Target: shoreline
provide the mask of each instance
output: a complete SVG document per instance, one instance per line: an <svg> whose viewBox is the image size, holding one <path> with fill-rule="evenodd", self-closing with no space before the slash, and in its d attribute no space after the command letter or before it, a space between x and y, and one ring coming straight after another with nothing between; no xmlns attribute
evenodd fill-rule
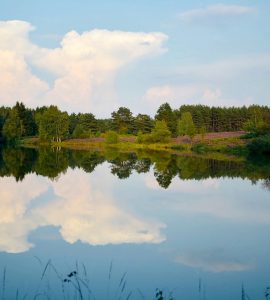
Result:
<svg viewBox="0 0 270 300"><path fill-rule="evenodd" d="M147 151L164 152L175 155L191 156L210 157L220 160L235 160L242 161L246 159L245 152L247 141L239 138L244 134L242 133L237 135L233 133L234 136L215 138L205 138L200 140L196 139L191 143L183 143L179 138L172 138L169 143L155 143L151 144L141 143L136 143L136 136L120 136L118 143L112 144L108 144L103 137L83 139L69 139L59 142L41 142L38 137L26 138L20 141L20 145L24 147L45 147L62 148L74 150L89 151L102 151L115 150L121 152L132 152ZM216 133L220 136L223 133Z"/></svg>

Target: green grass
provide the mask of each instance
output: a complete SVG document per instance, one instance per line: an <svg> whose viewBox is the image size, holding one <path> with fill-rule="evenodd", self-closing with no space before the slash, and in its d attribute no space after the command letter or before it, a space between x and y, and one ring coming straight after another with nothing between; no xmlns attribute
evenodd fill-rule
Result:
<svg viewBox="0 0 270 300"><path fill-rule="evenodd" d="M247 148L246 146L249 140L245 140L238 137L222 138L212 139L194 143L193 144L177 143L172 140L168 143L138 143L135 141L123 139L127 138L135 140L135 136L129 135L121 135L118 142L112 143L107 143L105 138L98 141L94 139L71 139L65 140L59 143L54 142L50 143L46 142L40 142L38 138L34 137L22 139L21 143L25 145L50 145L54 147L61 147L80 150L94 150L112 148L125 152L130 151L142 150L165 151L170 153L193 154L201 154L199 155L218 153L231 156L247 156Z"/></svg>

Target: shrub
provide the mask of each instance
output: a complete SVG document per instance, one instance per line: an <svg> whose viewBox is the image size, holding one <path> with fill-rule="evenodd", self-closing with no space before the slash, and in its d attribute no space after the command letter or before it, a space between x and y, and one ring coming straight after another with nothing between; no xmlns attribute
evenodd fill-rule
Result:
<svg viewBox="0 0 270 300"><path fill-rule="evenodd" d="M176 150L182 151L187 150L188 150L189 145L183 144L175 144L177 145L173 145L172 144L171 149Z"/></svg>
<svg viewBox="0 0 270 300"><path fill-rule="evenodd" d="M191 147L191 149L192 151L198 153L205 153L209 151L209 149L208 145L207 145L203 143L197 143L195 144Z"/></svg>
<svg viewBox="0 0 270 300"><path fill-rule="evenodd" d="M157 143L167 143L170 141L171 137L171 133L167 126L166 122L162 120L163 121L156 121L155 127L153 129L150 135L151 135L152 142Z"/></svg>
<svg viewBox="0 0 270 300"><path fill-rule="evenodd" d="M143 135L142 131L139 131L137 135L137 137L136 142L141 144L142 142L143 144Z"/></svg>
<svg viewBox="0 0 270 300"><path fill-rule="evenodd" d="M226 147L225 152L229 154L240 156L245 156L249 153L246 152L248 152L247 148L243 145L238 145L236 146L230 147L228 146Z"/></svg>
<svg viewBox="0 0 270 300"><path fill-rule="evenodd" d="M115 144L119 142L119 138L117 133L115 131L111 131L111 130L107 132L106 135L105 140L107 144Z"/></svg>
<svg viewBox="0 0 270 300"><path fill-rule="evenodd" d="M170 141L171 137L171 133L169 130L165 121L156 121L155 127L153 129L151 133L147 134L142 134L142 132L139 132L137 138L137 142L140 143L144 143L148 144L153 143L167 143Z"/></svg>
<svg viewBox="0 0 270 300"><path fill-rule="evenodd" d="M190 137L191 141L195 135L196 131L196 128L193 121L192 116L190 112L184 112L182 115L180 120L178 120L178 124L177 126L179 135L187 135Z"/></svg>
<svg viewBox="0 0 270 300"><path fill-rule="evenodd" d="M75 131L74 129L72 136L74 138L89 138L94 136L90 129L88 130L84 130L83 126L80 124L79 124L75 127Z"/></svg>
<svg viewBox="0 0 270 300"><path fill-rule="evenodd" d="M270 154L270 134L267 135L253 139L250 143L247 144L247 147L250 154Z"/></svg>

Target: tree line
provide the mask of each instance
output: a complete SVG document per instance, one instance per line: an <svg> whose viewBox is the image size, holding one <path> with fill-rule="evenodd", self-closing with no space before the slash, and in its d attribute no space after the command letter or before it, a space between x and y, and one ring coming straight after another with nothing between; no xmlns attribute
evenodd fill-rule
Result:
<svg viewBox="0 0 270 300"><path fill-rule="evenodd" d="M168 103L161 104L153 118L146 114L140 114L134 115L127 107L121 107L117 110L111 113L111 117L107 119L98 119L91 113L76 113L69 114L60 110L56 105L45 106L34 109L27 108L23 103L18 102L12 107L0 107L0 140L12 141L31 136L38 136L41 140L59 142L64 139L69 138L84 138L97 137L106 132L111 131L121 134L144 135L144 140L153 139L154 143L162 134L167 138L171 136L174 137L187 134L191 137L198 133L247 130L248 131L260 130L269 131L270 127L270 107L256 105L237 107L213 107L202 105L183 105L176 109L172 109Z"/></svg>

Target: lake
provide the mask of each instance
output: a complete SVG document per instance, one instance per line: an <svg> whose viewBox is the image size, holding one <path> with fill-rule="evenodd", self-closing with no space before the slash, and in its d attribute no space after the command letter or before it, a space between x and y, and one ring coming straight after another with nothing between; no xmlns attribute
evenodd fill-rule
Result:
<svg viewBox="0 0 270 300"><path fill-rule="evenodd" d="M161 292L165 299L265 299L264 291L270 284L270 165L269 161L251 160L247 162L237 159L182 156L159 152L120 153L114 149L103 151L80 151L43 148L39 149L7 148L0 150L0 291L2 299L161 299Z"/></svg>

